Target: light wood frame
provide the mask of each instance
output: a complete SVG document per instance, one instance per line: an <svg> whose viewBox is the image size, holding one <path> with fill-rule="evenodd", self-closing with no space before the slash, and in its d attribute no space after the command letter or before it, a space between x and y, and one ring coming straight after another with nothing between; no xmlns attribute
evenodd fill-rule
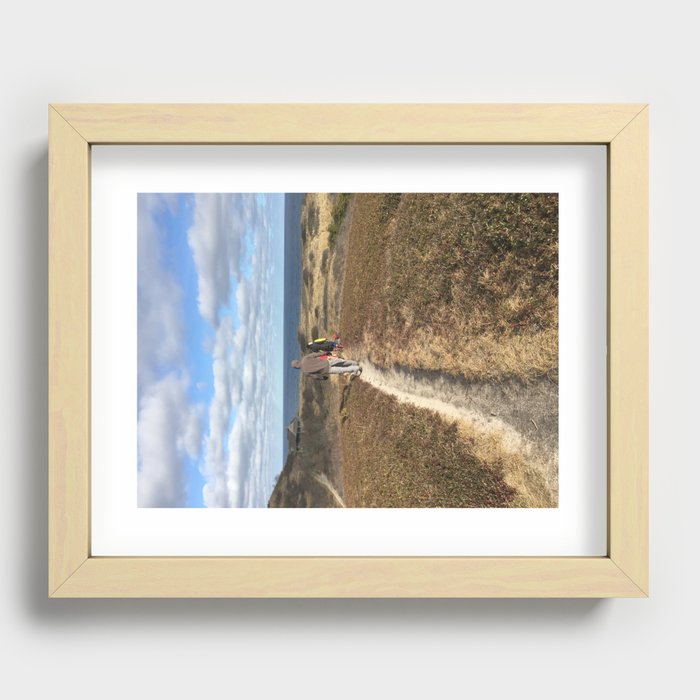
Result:
<svg viewBox="0 0 700 700"><path fill-rule="evenodd" d="M648 298L648 108L644 105L194 105L115 105L62 104L49 106L49 597L641 597L648 596ZM92 557L90 546L90 155L92 144L249 144L605 144L608 151L608 224L608 554L603 557Z"/></svg>

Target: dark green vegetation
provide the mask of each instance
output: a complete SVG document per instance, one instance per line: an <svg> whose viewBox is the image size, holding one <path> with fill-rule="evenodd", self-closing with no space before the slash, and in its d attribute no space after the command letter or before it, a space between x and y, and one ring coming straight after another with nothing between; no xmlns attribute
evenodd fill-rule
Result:
<svg viewBox="0 0 700 700"><path fill-rule="evenodd" d="M333 207L331 215L332 219L328 227L328 244L330 249L334 249L339 230L351 198L351 195L347 193L343 193L338 195Z"/></svg>

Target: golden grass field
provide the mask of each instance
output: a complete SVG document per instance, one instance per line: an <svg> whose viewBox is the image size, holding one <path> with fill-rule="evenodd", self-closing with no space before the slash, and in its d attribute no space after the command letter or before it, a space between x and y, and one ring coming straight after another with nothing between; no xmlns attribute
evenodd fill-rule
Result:
<svg viewBox="0 0 700 700"><path fill-rule="evenodd" d="M380 194L355 197L344 289L341 325L348 345L362 345L375 364L442 370L471 379L531 378L558 371L558 195L540 194Z"/></svg>
<svg viewBox="0 0 700 700"><path fill-rule="evenodd" d="M379 367L401 366L409 370L433 372L481 386L532 384L545 380L555 388L543 409L556 433L558 360L558 196L543 194L368 194L338 195L308 194L302 215L303 247L303 285L299 340L340 330L347 357L370 360ZM350 507L556 507L558 500L557 451L521 450L497 431L398 400L360 378L335 377L325 382L302 381L301 414L316 434L302 433L310 448L293 463L296 488L293 499L277 493L270 503L328 507L341 502ZM527 421L527 404L519 408L530 430L521 443L537 438L538 422ZM327 479L342 500L325 493L317 496L320 478ZM309 481L306 496L300 493Z"/></svg>
<svg viewBox="0 0 700 700"><path fill-rule="evenodd" d="M442 420L437 414L405 404L400 404L392 397L363 382L353 382L344 406L342 433L345 501L348 506L375 507L506 507L514 504L517 492L506 483L498 454L488 455L486 460L472 440L462 435L456 423Z"/></svg>

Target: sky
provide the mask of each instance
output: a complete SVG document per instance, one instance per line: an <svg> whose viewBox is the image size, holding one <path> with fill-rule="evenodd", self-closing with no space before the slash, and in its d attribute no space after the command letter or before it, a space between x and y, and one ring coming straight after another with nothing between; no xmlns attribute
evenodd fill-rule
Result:
<svg viewBox="0 0 700 700"><path fill-rule="evenodd" d="M138 194L138 507L265 507L283 460L282 406L283 402L282 370L284 218L284 194Z"/></svg>

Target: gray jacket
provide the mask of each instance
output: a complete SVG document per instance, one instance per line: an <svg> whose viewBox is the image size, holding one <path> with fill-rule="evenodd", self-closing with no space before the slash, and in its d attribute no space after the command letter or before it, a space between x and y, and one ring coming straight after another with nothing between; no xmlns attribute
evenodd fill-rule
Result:
<svg viewBox="0 0 700 700"><path fill-rule="evenodd" d="M327 358L327 353L321 352L315 352L304 356L299 363L299 367L305 375L313 379L322 380L328 379L330 364Z"/></svg>

